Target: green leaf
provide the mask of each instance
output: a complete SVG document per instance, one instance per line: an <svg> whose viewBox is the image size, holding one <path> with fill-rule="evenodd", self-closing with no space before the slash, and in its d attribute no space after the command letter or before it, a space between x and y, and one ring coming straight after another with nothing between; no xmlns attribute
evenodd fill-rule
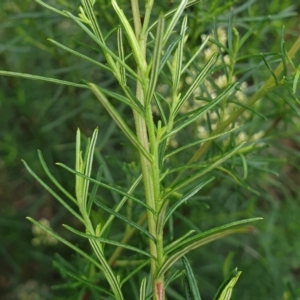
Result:
<svg viewBox="0 0 300 300"><path fill-rule="evenodd" d="M166 199L174 192L186 186L205 174L212 170L221 164L232 156L242 148L242 146L246 143L241 143L241 144L234 148L230 150L230 151L226 153L217 160L215 162L211 162L208 164L206 164L204 168L200 171L196 173L192 176L186 179L179 183L175 186L165 195L164 196L162 200ZM193 164L178 168L176 171L191 168L196 168L197 164ZM174 172L175 170L170 170L169 173ZM198 164L200 166L203 164L201 163L202 164Z"/></svg>
<svg viewBox="0 0 300 300"><path fill-rule="evenodd" d="M206 78L210 73L218 58L218 53L214 53L206 64L203 68L201 72L199 73L190 87L186 93L180 100L173 111L172 112L173 117L175 117L178 113L180 109L186 100L192 95L195 90Z"/></svg>
<svg viewBox="0 0 300 300"><path fill-rule="evenodd" d="M272 69L271 68L263 53L261 53L261 58L262 56L263 61L267 68L270 72L272 76L274 79L276 85L278 85L278 81L276 76ZM285 66L285 62L283 59L283 66ZM284 56L283 57L284 59Z"/></svg>
<svg viewBox="0 0 300 300"><path fill-rule="evenodd" d="M52 196L60 202L62 206L63 206L72 214L81 222L84 224L84 221L82 217L72 208L55 192L43 181L40 178L27 164L23 159L22 161L23 163L28 172L44 187Z"/></svg>
<svg viewBox="0 0 300 300"><path fill-rule="evenodd" d="M120 219L131 226L135 228L146 235L147 236L155 243L156 241L155 237L151 234L146 229L141 226L130 220L124 216L116 212L112 209L109 208L99 201L96 200L95 203L97 205L109 213Z"/></svg>
<svg viewBox="0 0 300 300"><path fill-rule="evenodd" d="M135 79L139 80L139 78L137 74L125 63L97 37L94 33L89 30L87 26L86 26L76 17L69 12L65 13L78 24L95 42L99 45L106 57L108 61L109 65L114 72L117 72L114 74L118 79L119 73L115 61L122 65ZM115 60L113 62L112 58Z"/></svg>
<svg viewBox="0 0 300 300"><path fill-rule="evenodd" d="M172 76L172 88L174 92L177 91L179 86L182 69L183 56L183 52L185 41L185 36L187 28L187 16L185 16L182 23L181 27L180 36L182 36L182 39L180 39L179 43L173 58L171 70Z"/></svg>
<svg viewBox="0 0 300 300"><path fill-rule="evenodd" d="M81 2L84 8L84 13L86 13L90 25L96 37L103 43L105 42L103 35L99 26L99 24L96 16L94 11L93 5L91 0L82 0Z"/></svg>
<svg viewBox="0 0 300 300"><path fill-rule="evenodd" d="M184 255L182 258L182 261L185 269L185 273L187 281L188 290L189 290L193 300L201 300L201 298L197 283L193 272L191 267L188 261Z"/></svg>
<svg viewBox="0 0 300 300"><path fill-rule="evenodd" d="M271 18L267 17L263 19L253 25L246 33L246 34L243 35L241 39L240 37L239 43L239 47L237 48L241 48L243 44L247 41L248 38L252 36L255 30L266 21L267 21Z"/></svg>
<svg viewBox="0 0 300 300"><path fill-rule="evenodd" d="M147 265L149 264L150 260L148 260L138 266L131 272L121 281L120 285L123 286L125 282L129 280L133 275L137 273L143 268Z"/></svg>
<svg viewBox="0 0 300 300"><path fill-rule="evenodd" d="M96 180L92 178L88 177L81 173L77 172L74 170L61 163L56 163L56 165L60 166L65 169L74 174L79 176L80 177L87 179L91 182L98 184L98 185L108 189L116 192L131 199L136 202L140 204L153 213L154 213L154 210L145 203L137 198L117 188L115 188L111 186Z"/></svg>
<svg viewBox="0 0 300 300"><path fill-rule="evenodd" d="M151 161L151 157L150 155L138 140L134 133L132 132L120 115L117 111L102 92L95 84L91 83L89 85L92 91L116 123L122 131L136 148L150 161Z"/></svg>
<svg viewBox="0 0 300 300"><path fill-rule="evenodd" d="M122 29L119 27L117 30L117 37L118 53L120 58L124 63L125 64L124 48L122 36ZM126 70L123 65L119 65L120 70L121 78L122 85L126 86Z"/></svg>
<svg viewBox="0 0 300 300"><path fill-rule="evenodd" d="M164 37L163 40L163 44L165 44L168 40L173 31L174 27L177 25L178 21L187 5L188 1L189 0L181 0L180 5L175 9L177 10L173 10L174 14L170 22L168 27L165 31Z"/></svg>
<svg viewBox="0 0 300 300"><path fill-rule="evenodd" d="M265 120L267 121L268 120L266 116L265 116L261 113L254 109L239 102L231 100L228 100L228 103L232 103L239 106L245 108L243 109L248 110L253 113L259 116Z"/></svg>
<svg viewBox="0 0 300 300"><path fill-rule="evenodd" d="M260 220L263 218L253 218L230 223L198 234L184 240L173 247L168 249L168 257L163 264L158 272L157 277L163 276L168 269L179 259L186 254L195 249L206 244L229 235L237 233L242 233L253 232L253 227L230 228L232 227L246 223Z"/></svg>
<svg viewBox="0 0 300 300"><path fill-rule="evenodd" d="M47 40L49 41L55 45L77 56L88 61L101 68L102 69L106 70L110 72L112 72L112 69L108 67L108 66L101 63L93 59L78 52L72 49L65 46L54 40L50 39Z"/></svg>
<svg viewBox="0 0 300 300"><path fill-rule="evenodd" d="M243 178L240 178L234 174L228 169L221 167L219 167L215 168L229 175L235 182L235 183L240 185L246 189L250 191L258 196L260 195L260 193L254 189L249 186L244 180ZM242 166L245 167L245 165ZM243 161L242 162L243 164Z"/></svg>
<svg viewBox="0 0 300 300"><path fill-rule="evenodd" d="M114 219L115 217L114 215L110 215L105 224L103 225L99 234L101 236L110 225ZM128 197L126 196L124 196L114 209L115 212L119 212L128 199ZM130 188L127 193L127 194L131 194L135 189L141 181L142 177L142 175L140 175L135 181Z"/></svg>
<svg viewBox="0 0 300 300"><path fill-rule="evenodd" d="M154 95L154 100L157 108L159 112L159 114L162 120L164 126L165 125L168 123L163 107L161 102L162 100L162 96L159 94L155 92Z"/></svg>
<svg viewBox="0 0 300 300"><path fill-rule="evenodd" d="M105 294L111 296L109 297L113 297L115 296L111 293L106 290L108 289L104 289L95 284L94 284L87 280L83 278L84 274L83 274L80 276L79 276L67 269L60 263L56 261L53 262L54 267L55 267L60 270L63 274L68 276L74 279L78 282L82 283L83 285L99 291L105 293Z"/></svg>
<svg viewBox="0 0 300 300"><path fill-rule="evenodd" d="M159 70L161 59L162 48L163 42L164 23L164 19L163 15L160 15L158 21L157 31L156 35L155 44L153 55L153 59L152 61L150 78L148 86L147 93L145 99L145 106L150 105L151 102L153 97L159 75Z"/></svg>
<svg viewBox="0 0 300 300"><path fill-rule="evenodd" d="M131 97L130 98L132 102L132 103L129 101L127 100L129 99L117 93L115 93L107 89L97 86L97 87L103 94L111 97L125 104L135 110L138 111L141 116L145 116L144 108L141 104L135 97L134 95L130 95Z"/></svg>
<svg viewBox="0 0 300 300"><path fill-rule="evenodd" d="M201 2L203 0L191 0L192 1L188 1L187 5L186 3L184 10L185 9L194 5ZM176 8L170 11L165 14L165 18L169 18L170 17L176 13L177 13L178 9L178 7L176 7ZM152 25L148 28L147 32L150 32L156 25L157 27L157 21L154 21ZM170 31L172 34L172 29ZM175 24L176 26L176 23Z"/></svg>
<svg viewBox="0 0 300 300"><path fill-rule="evenodd" d="M163 229L165 222L165 216L167 208L168 208L169 200L165 200L161 207L157 217L156 232L157 236L162 235L163 235Z"/></svg>
<svg viewBox="0 0 300 300"><path fill-rule="evenodd" d="M140 295L139 300L146 300L146 290L147 282L147 278L143 278L143 279L141 283L140 290Z"/></svg>
<svg viewBox="0 0 300 300"><path fill-rule="evenodd" d="M87 147L86 152L86 158L84 162L85 169L84 172L85 176L88 177L84 179L84 183L82 193L82 202L83 200L82 206L83 204L82 208L85 212L87 209L87 203L89 186L90 180L86 179L90 177L92 169L92 166L95 148L96 143L98 134L98 129L96 128L93 133L91 140Z"/></svg>
<svg viewBox="0 0 300 300"><path fill-rule="evenodd" d="M105 257L100 243L95 241L95 240L90 239L89 241L92 247L94 252L101 263L103 267L103 272L113 291L117 300L122 300L124 299L122 293L120 284L119 280L114 274L108 262Z"/></svg>
<svg viewBox="0 0 300 300"><path fill-rule="evenodd" d="M299 65L294 76L293 83L293 94L296 94L297 86L299 81L300 73L300 65Z"/></svg>
<svg viewBox="0 0 300 300"><path fill-rule="evenodd" d="M290 97L288 97L282 93L278 94L280 93L272 92L275 94L279 96L293 111L294 112L300 117L300 101L295 97L290 89L288 89ZM295 103L298 104L299 105L295 105ZM293 99L295 102L294 104L293 100L292 102Z"/></svg>
<svg viewBox="0 0 300 300"><path fill-rule="evenodd" d="M123 300L123 296L120 287L119 283L113 273L110 267L104 257L103 254L96 245L95 245L93 240L89 240L97 256L101 263L100 265L99 262L98 262L93 258L80 249L61 237L47 227L41 224L33 219L29 217L25 218L27 219L61 242L69 247L79 254L87 259L103 272L111 287L114 293L115 297L119 300Z"/></svg>
<svg viewBox="0 0 300 300"><path fill-rule="evenodd" d="M88 200L87 203L86 212L87 210L88 215L90 215L91 209L99 187L99 185L95 184L94 185ZM101 181L103 168L104 167L100 166L97 173L96 178L97 181Z"/></svg>
<svg viewBox="0 0 300 300"><path fill-rule="evenodd" d="M182 69L181 72L182 75L187 69L195 60L195 59L199 57L199 53L203 50L209 40L210 37L208 35L204 41L203 41L198 49L195 53L191 58L185 65Z"/></svg>
<svg viewBox="0 0 300 300"><path fill-rule="evenodd" d="M91 234L86 234L79 231L65 224L63 224L63 227L76 234L83 237L88 239L92 239L100 242L103 243L112 245L133 251L141 254L146 256L150 258L156 258L147 252L143 251L138 248L125 244L112 240L107 239L97 236L95 236Z"/></svg>
<svg viewBox="0 0 300 300"><path fill-rule="evenodd" d="M159 72L160 74L162 70L165 65L165 64L168 60L173 51L179 42L183 37L182 36L178 36L168 47L163 56L161 60L161 61L158 73Z"/></svg>
<svg viewBox="0 0 300 300"><path fill-rule="evenodd" d="M240 83L235 83L230 85L227 88L213 100L202 108L202 107L197 109L193 111L188 114L188 117L183 116L180 120L184 118L184 121L179 122L175 122L174 126L175 128L170 132L164 136L164 140L183 129L185 127L192 123L210 110L218 104L234 90L235 90L237 86ZM176 123L180 123L177 125L176 127Z"/></svg>
<svg viewBox="0 0 300 300"><path fill-rule="evenodd" d="M188 144L178 148L171 152L165 155L164 159L165 159L171 156L189 148L203 143L207 141L215 139L219 137L221 137L228 134L233 132L237 130L238 129L237 127L223 132L222 133L210 136L207 138L201 139L192 143Z"/></svg>
<svg viewBox="0 0 300 300"><path fill-rule="evenodd" d="M65 17L68 17L64 12L57 9L51 6L40 0L35 0L37 3L46 8L49 10L50 10L56 13Z"/></svg>
<svg viewBox="0 0 300 300"><path fill-rule="evenodd" d="M176 209L183 203L189 199L205 186L211 182L215 179L215 177L211 177L210 179L198 185L189 192L173 205L170 209L166 215L164 220L164 224L165 224Z"/></svg>
<svg viewBox="0 0 300 300"><path fill-rule="evenodd" d="M189 231L185 234L176 240L165 246L167 247L164 248L165 252L166 253L167 253L170 251L168 250L173 248L184 240L188 237L196 232L196 230L191 230Z"/></svg>
<svg viewBox="0 0 300 300"><path fill-rule="evenodd" d="M41 76L15 72L3 71L0 70L0 75L17 77L34 80L37 80L59 84L71 86L82 88L89 88L89 86L84 84L79 84L67 81L57 79L48 77Z"/></svg>
<svg viewBox="0 0 300 300"><path fill-rule="evenodd" d="M129 22L124 13L120 8L115 0L112 0L111 3L120 20L122 24L132 51L136 62L138 66L143 73L146 71L147 67L147 63L145 60L134 32Z"/></svg>
<svg viewBox="0 0 300 300"><path fill-rule="evenodd" d="M66 190L61 186L61 185L55 178L51 173L44 159L41 151L39 149L38 152L38 156L43 169L46 174L49 178L59 190L63 192L73 203L77 204L77 202L75 198Z"/></svg>
<svg viewBox="0 0 300 300"><path fill-rule="evenodd" d="M47 227L36 221L30 217L27 217L25 218L34 224L39 227L46 232L67 246L72 249L79 254L87 259L98 268L102 271L103 271L103 269L99 262L97 261L92 257L88 255L88 254L69 242L63 238Z"/></svg>
<svg viewBox="0 0 300 300"><path fill-rule="evenodd" d="M185 294L185 300L193 300L190 289L188 281L188 279L185 272L183 270L182 274L182 278L184 286Z"/></svg>
<svg viewBox="0 0 300 300"><path fill-rule="evenodd" d="M238 273L237 269L234 269L224 281L219 288L216 294L213 299L214 300L230 300L232 294L233 288L237 282L242 272L240 270Z"/></svg>

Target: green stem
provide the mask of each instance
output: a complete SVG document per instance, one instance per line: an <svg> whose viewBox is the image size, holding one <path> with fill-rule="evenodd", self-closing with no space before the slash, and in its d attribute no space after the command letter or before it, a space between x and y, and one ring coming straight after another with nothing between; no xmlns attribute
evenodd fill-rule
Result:
<svg viewBox="0 0 300 300"><path fill-rule="evenodd" d="M146 203L152 208L156 211L155 198L155 191L153 179L153 173L152 162L150 162L141 154L140 156L142 172L143 176L143 180L145 192ZM131 3L135 33L139 44L141 55L146 58L146 44L147 38L145 35L141 36L141 21L139 9L138 0L131 0ZM140 115L137 112L133 111L134 118L136 131L137 136L140 142L145 148L150 153L149 144L148 133L146 120ZM144 107L145 104L145 98L144 87L141 82L146 82L145 78L147 75L142 70L138 69L137 71L139 78L143 79L137 83L136 90L136 96ZM148 210L147 212L148 226L149 231L156 239L156 228L155 215ZM153 281L155 280L155 276L157 272L156 260L151 259L151 276ZM157 257L157 250L156 245L153 241L149 241L150 252L152 256ZM148 110L146 107L146 113ZM154 287L153 292L155 293Z"/></svg>
<svg viewBox="0 0 300 300"><path fill-rule="evenodd" d="M147 212L148 226L149 232L157 239L156 243L150 240L150 254L158 259L151 259L151 270L152 282L153 300L165 300L164 283L164 278L157 279L156 276L158 270L163 262L163 239L162 232L157 233L157 216L161 207L160 198L160 177L158 153L158 145L156 140L155 127L152 114L151 101L149 103L145 103L145 96L147 93L149 86L148 72L144 69L138 68L137 72L141 81L137 82L136 91L137 98L145 108L145 119L135 111L133 111L137 136L140 142L151 154L152 160L150 161L146 159L144 155L140 155L141 164L145 193L146 202L150 207L154 209L156 213L154 214L149 211ZM141 56L146 60L147 31L152 8L154 0L146 1L145 10L145 19L142 29L141 18L139 10L138 0L131 0L132 9L135 33L137 39L140 47L139 51ZM156 238L159 234L159 239Z"/></svg>

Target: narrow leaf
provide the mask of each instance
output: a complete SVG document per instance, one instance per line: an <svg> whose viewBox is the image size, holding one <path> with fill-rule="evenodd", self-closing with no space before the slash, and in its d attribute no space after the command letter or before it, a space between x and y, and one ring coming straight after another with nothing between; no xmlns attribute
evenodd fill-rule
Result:
<svg viewBox="0 0 300 300"><path fill-rule="evenodd" d="M145 105L150 105L151 102L153 97L157 82L159 75L159 70L161 58L162 49L163 41L164 23L164 19L163 15L160 15L159 17L156 35L155 44L153 55L153 59L152 63L151 70L150 78L147 92L145 100Z"/></svg>
<svg viewBox="0 0 300 300"><path fill-rule="evenodd" d="M165 125L166 125L168 121L167 120L162 104L161 105L162 96L155 92L154 95L154 100L157 108L159 112L159 114L162 120L164 126Z"/></svg>
<svg viewBox="0 0 300 300"><path fill-rule="evenodd" d="M220 158L217 161L210 163L200 171L196 173L191 177L184 180L171 189L171 191L164 196L162 200L169 197L170 194L186 186L205 174L212 170L221 164L232 156L241 149L244 144L245 143L241 143L241 144L234 148L230 151L226 153ZM192 167L195 167L195 163L194 166Z"/></svg>
<svg viewBox="0 0 300 300"><path fill-rule="evenodd" d="M124 300L121 289L120 283L119 281L114 274L103 253L102 247L101 247L100 243L95 241L95 240L90 239L89 241L92 247L94 252L99 260L103 268L103 272L113 291L117 300Z"/></svg>
<svg viewBox="0 0 300 300"><path fill-rule="evenodd" d="M174 117L177 115L180 109L184 103L192 94L195 90L206 78L210 73L218 58L218 54L216 51L211 57L210 59L199 74L197 76L192 84L186 93L180 100L172 113Z"/></svg>
<svg viewBox="0 0 300 300"><path fill-rule="evenodd" d="M179 86L182 69L183 56L183 52L185 41L185 36L187 28L187 16L185 16L182 23L181 28L180 36L184 37L179 41L179 42L173 59L171 71L172 71L172 87L174 91L177 91Z"/></svg>
<svg viewBox="0 0 300 300"><path fill-rule="evenodd" d="M77 202L75 198L66 190L61 186L61 185L55 178L51 173L44 159L41 151L39 149L38 152L38 156L43 169L46 174L49 178L55 185L58 189L64 193L68 198L76 204L77 204Z"/></svg>
<svg viewBox="0 0 300 300"><path fill-rule="evenodd" d="M300 67L299 65L294 76L293 83L293 94L296 94L297 86L299 81L300 73Z"/></svg>
<svg viewBox="0 0 300 300"><path fill-rule="evenodd" d="M115 0L112 0L111 3L119 18L122 24L132 51L136 62L143 73L147 68L147 64L141 52L141 50L138 42L134 32L129 22L124 13L120 8Z"/></svg>
<svg viewBox="0 0 300 300"><path fill-rule="evenodd" d="M14 72L4 71L0 71L0 75L8 76L17 77L34 80L37 80L59 84L71 86L82 88L88 88L90 87L84 84L79 84L67 81L57 79L53 78L34 75L23 73Z"/></svg>
<svg viewBox="0 0 300 300"><path fill-rule="evenodd" d="M162 70L169 58L175 48L179 42L183 37L179 35L168 47L163 56L161 60L161 61L159 69L159 73L161 73Z"/></svg>
<svg viewBox="0 0 300 300"><path fill-rule="evenodd" d="M208 104L206 105L202 108L197 109L190 113L186 119L178 125L176 127L176 122L175 124L175 128L170 132L166 135L165 134L164 139L169 137L183 129L185 127L192 123L199 118L205 114L210 110L217 105L235 89L239 83L238 82L228 86L224 91Z"/></svg>
<svg viewBox="0 0 300 300"><path fill-rule="evenodd" d="M164 220L164 224L165 224L176 209L183 203L189 199L205 186L211 182L216 178L212 177L210 179L198 185L189 192L173 205L170 209L166 215Z"/></svg>
<svg viewBox="0 0 300 300"><path fill-rule="evenodd" d="M101 231L99 234L101 236L110 225L114 219L115 217L114 215L110 215L105 224L102 226ZM119 212L128 199L128 197L126 196L124 196L114 209L115 212ZM142 177L142 175L140 175L135 181L130 188L127 193L127 194L131 194L135 189L141 181Z"/></svg>
<svg viewBox="0 0 300 300"><path fill-rule="evenodd" d="M50 194L60 202L62 206L63 206L72 214L81 222L84 224L84 221L82 217L72 208L56 193L43 181L38 176L27 164L23 159L22 161L23 163L28 172L47 190Z"/></svg>
<svg viewBox="0 0 300 300"><path fill-rule="evenodd" d="M140 102L133 97L130 97L131 101L132 99L132 104L129 100L128 102L128 98L124 97L124 96L119 94L119 93L112 92L112 91L98 86L98 88L103 94L111 97L125 104L135 110L139 112L141 116L143 116L145 115L143 106L142 106Z"/></svg>
<svg viewBox="0 0 300 300"><path fill-rule="evenodd" d="M38 222L33 219L29 217L27 217L25 218L34 224L39 227L46 232L51 235L59 241L66 245L67 246L72 249L79 254L87 259L93 264L97 267L102 271L103 271L103 269L99 262L97 261L85 252L80 249L63 238L47 227Z"/></svg>
<svg viewBox="0 0 300 300"><path fill-rule="evenodd" d="M107 239L89 234L86 234L79 231L65 224L63 224L63 227L76 234L83 237L88 239L92 239L100 242L103 243L112 245L133 251L141 254L146 256L150 258L154 258L152 255L147 252L146 252L135 247L112 240Z"/></svg>
<svg viewBox="0 0 300 300"><path fill-rule="evenodd" d="M163 40L163 44L165 44L168 40L172 32L183 12L186 7L188 0L183 0L179 3L181 4L172 12L175 12L170 22L168 27L165 31L165 34Z"/></svg>
<svg viewBox="0 0 300 300"><path fill-rule="evenodd" d="M201 139L192 143L188 144L178 148L171 152L165 155L165 159L171 156L189 148L203 143L207 141L215 139L223 136L233 132L237 130L239 128L233 128L227 131L222 132L222 133L210 136L207 138Z"/></svg>
<svg viewBox="0 0 300 300"><path fill-rule="evenodd" d="M120 214L109 208L99 201L95 201L96 205L97 205L109 213L114 215L116 217L143 233L147 236L155 243L156 241L153 235L149 233L146 229L141 226L130 220L124 216Z"/></svg>
<svg viewBox="0 0 300 300"><path fill-rule="evenodd" d="M90 215L91 209L99 187L99 185L95 184L94 185L88 200L87 203L86 212L87 210L88 215ZM97 173L96 178L97 181L101 181L103 168L100 166Z"/></svg>
<svg viewBox="0 0 300 300"><path fill-rule="evenodd" d="M84 163L83 161L84 167L84 173L86 177L83 183L81 197L82 197L81 202L82 208L81 206L82 211L87 211L87 204L89 185L90 181L86 178L89 178L91 173L93 160L95 147L98 134L98 130L97 127L94 131L91 139L87 146L85 158Z"/></svg>
<svg viewBox="0 0 300 300"><path fill-rule="evenodd" d="M157 217L156 231L157 235L158 236L163 234L163 229L165 222L165 216L167 208L168 208L169 200L165 200L163 204L162 205Z"/></svg>
<svg viewBox="0 0 300 300"><path fill-rule="evenodd" d="M191 293L191 291L189 285L188 279L185 272L183 270L182 275L183 282L185 294L185 300L193 300Z"/></svg>
<svg viewBox="0 0 300 300"><path fill-rule="evenodd" d="M145 203L137 198L117 188L115 188L111 186L96 180L92 178L88 177L81 173L77 172L74 170L61 163L56 163L57 165L62 167L63 168L76 175L85 179L87 179L91 182L98 184L98 185L108 189L116 192L140 204L153 213L154 213L154 210Z"/></svg>
<svg viewBox="0 0 300 300"><path fill-rule="evenodd" d="M184 256L183 255L182 260L184 266L187 279L187 284L188 282L189 289L192 295L192 299L195 300L201 300L201 298L196 280L194 276L194 274L190 265L186 257Z"/></svg>
<svg viewBox="0 0 300 300"><path fill-rule="evenodd" d="M272 76L273 77L276 84L277 85L278 85L278 81L276 76L272 69L271 68L268 62L265 57L265 55L261 53L261 56L267 68L270 72ZM282 64L285 65L285 63ZM284 59L284 56L283 57Z"/></svg>
<svg viewBox="0 0 300 300"><path fill-rule="evenodd" d="M238 272L235 268L223 282L219 288L216 294L213 299L214 300L230 300L232 293L233 288L237 282L242 272L240 271Z"/></svg>
<svg viewBox="0 0 300 300"><path fill-rule="evenodd" d="M47 40L49 41L58 47L59 47L71 53L96 65L102 69L106 70L110 72L112 72L112 69L108 67L108 66L101 63L97 61L74 50L65 46L66 45L61 44L58 42L54 40L50 39Z"/></svg>
<svg viewBox="0 0 300 300"><path fill-rule="evenodd" d="M268 21L269 17L267 18L265 18L254 24L246 33L247 34L244 34L240 40L239 44L239 48L241 48L242 45L246 42L248 38L252 36L255 30L266 21Z"/></svg>
<svg viewBox="0 0 300 300"><path fill-rule="evenodd" d="M141 283L140 290L140 295L139 300L146 300L146 290L147 282L147 278L143 278L143 279Z"/></svg>
<svg viewBox="0 0 300 300"><path fill-rule="evenodd" d="M254 228L246 227L236 228L232 229L231 227L255 221L261 220L263 218L251 218L253 219L248 219L230 223L207 231L193 236L184 240L180 243L176 244L175 246L168 250L169 256L164 263L158 273L158 277L162 276L176 261L186 254L195 249L206 244L229 235L237 233L243 233L252 232Z"/></svg>
<svg viewBox="0 0 300 300"><path fill-rule="evenodd" d="M49 10L50 10L56 13L65 17L69 17L65 14L65 12L59 10L47 4L41 0L35 0L37 3L46 8Z"/></svg>
<svg viewBox="0 0 300 300"><path fill-rule="evenodd" d="M124 50L122 35L122 29L120 28L118 28L117 33L117 37L118 53L120 58L124 63L125 65ZM126 83L126 72L125 68L121 65L118 67L120 68L121 80L122 83L125 87Z"/></svg>
<svg viewBox="0 0 300 300"><path fill-rule="evenodd" d="M81 3L83 4L84 10L87 14L88 20L91 27L94 33L103 44L105 41L103 37L103 35L99 26L97 18L95 14L95 10L93 7L92 1L90 0L82 0Z"/></svg>
<svg viewBox="0 0 300 300"><path fill-rule="evenodd" d="M130 273L121 281L120 285L123 286L125 282L129 280L131 278L132 278L133 275L137 273L143 268L150 263L150 260L148 260L138 266Z"/></svg>
<svg viewBox="0 0 300 300"><path fill-rule="evenodd" d="M196 232L196 230L191 230L189 231L181 237L169 244L164 248L166 254L167 253L168 253L170 249L172 249L173 248L184 240L188 238L188 237Z"/></svg>
<svg viewBox="0 0 300 300"><path fill-rule="evenodd" d="M116 66L115 62L116 61L126 69L135 79L139 80L139 78L137 74L125 63L108 47L92 32L88 29L88 27L83 24L79 19L67 11L66 14L78 24L95 42L99 45L103 52L104 53L106 54L106 59L107 57L110 66L113 71L116 72L116 76L120 75ZM111 59L113 58L115 61Z"/></svg>
<svg viewBox="0 0 300 300"><path fill-rule="evenodd" d="M95 84L91 83L89 85L91 89L97 98L101 103L110 115L112 118L123 132L132 143L150 162L151 160L151 156L141 144L138 140L137 138L117 111Z"/></svg>
<svg viewBox="0 0 300 300"><path fill-rule="evenodd" d="M209 40L210 37L208 35L205 40L201 43L201 45L195 53L191 58L185 65L182 69L181 72L182 75L190 65L190 64L194 62L195 60L199 55L199 54L204 48Z"/></svg>
<svg viewBox="0 0 300 300"><path fill-rule="evenodd" d="M89 280L84 279L83 276L86 276L83 274L80 276L79 276L72 272L66 269L63 265L56 261L53 262L54 267L55 267L60 270L63 274L68 276L74 279L78 282L83 284L84 285L88 286L93 289L97 290L106 294L110 296L110 297L114 297L115 296L111 293L106 290L108 289L104 289L98 286L98 284L94 284Z"/></svg>

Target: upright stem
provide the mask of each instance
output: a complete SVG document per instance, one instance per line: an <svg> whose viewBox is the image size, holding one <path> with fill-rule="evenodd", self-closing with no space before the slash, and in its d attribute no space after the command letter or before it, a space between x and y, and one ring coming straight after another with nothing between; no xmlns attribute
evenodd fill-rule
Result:
<svg viewBox="0 0 300 300"><path fill-rule="evenodd" d="M148 230L156 238L156 243L150 240L149 242L150 254L157 259L151 259L151 269L153 297L154 300L165 300L164 286L164 282L163 278L157 279L156 275L162 263L163 257L163 244L162 233L157 234L157 217L161 204L159 201L160 191L158 156L158 147L156 141L155 130L152 115L151 103L145 104L145 96L147 92L149 79L148 77L149 72L138 68L137 73L141 80L137 82L136 91L136 96L144 107L146 116L145 120L139 113L133 111L137 136L140 142L151 155L151 162L141 153L140 154L141 165L144 185L146 202L155 212L155 214L148 210L147 212L148 226ZM146 59L146 55L147 29L152 8L153 1L145 1L146 16L144 26L142 26L138 0L131 0L135 34L139 44L141 55Z"/></svg>

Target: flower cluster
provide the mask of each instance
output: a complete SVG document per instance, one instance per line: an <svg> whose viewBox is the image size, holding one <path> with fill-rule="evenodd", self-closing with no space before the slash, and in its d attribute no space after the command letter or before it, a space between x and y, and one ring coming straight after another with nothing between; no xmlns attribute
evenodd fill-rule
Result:
<svg viewBox="0 0 300 300"><path fill-rule="evenodd" d="M45 245L49 245L52 246L57 244L57 240L52 236L46 232L36 225L32 225L32 232L35 237L32 240L32 244L35 246ZM50 229L51 229L51 227L50 223L47 219L43 218L38 221L41 223L41 224Z"/></svg>

